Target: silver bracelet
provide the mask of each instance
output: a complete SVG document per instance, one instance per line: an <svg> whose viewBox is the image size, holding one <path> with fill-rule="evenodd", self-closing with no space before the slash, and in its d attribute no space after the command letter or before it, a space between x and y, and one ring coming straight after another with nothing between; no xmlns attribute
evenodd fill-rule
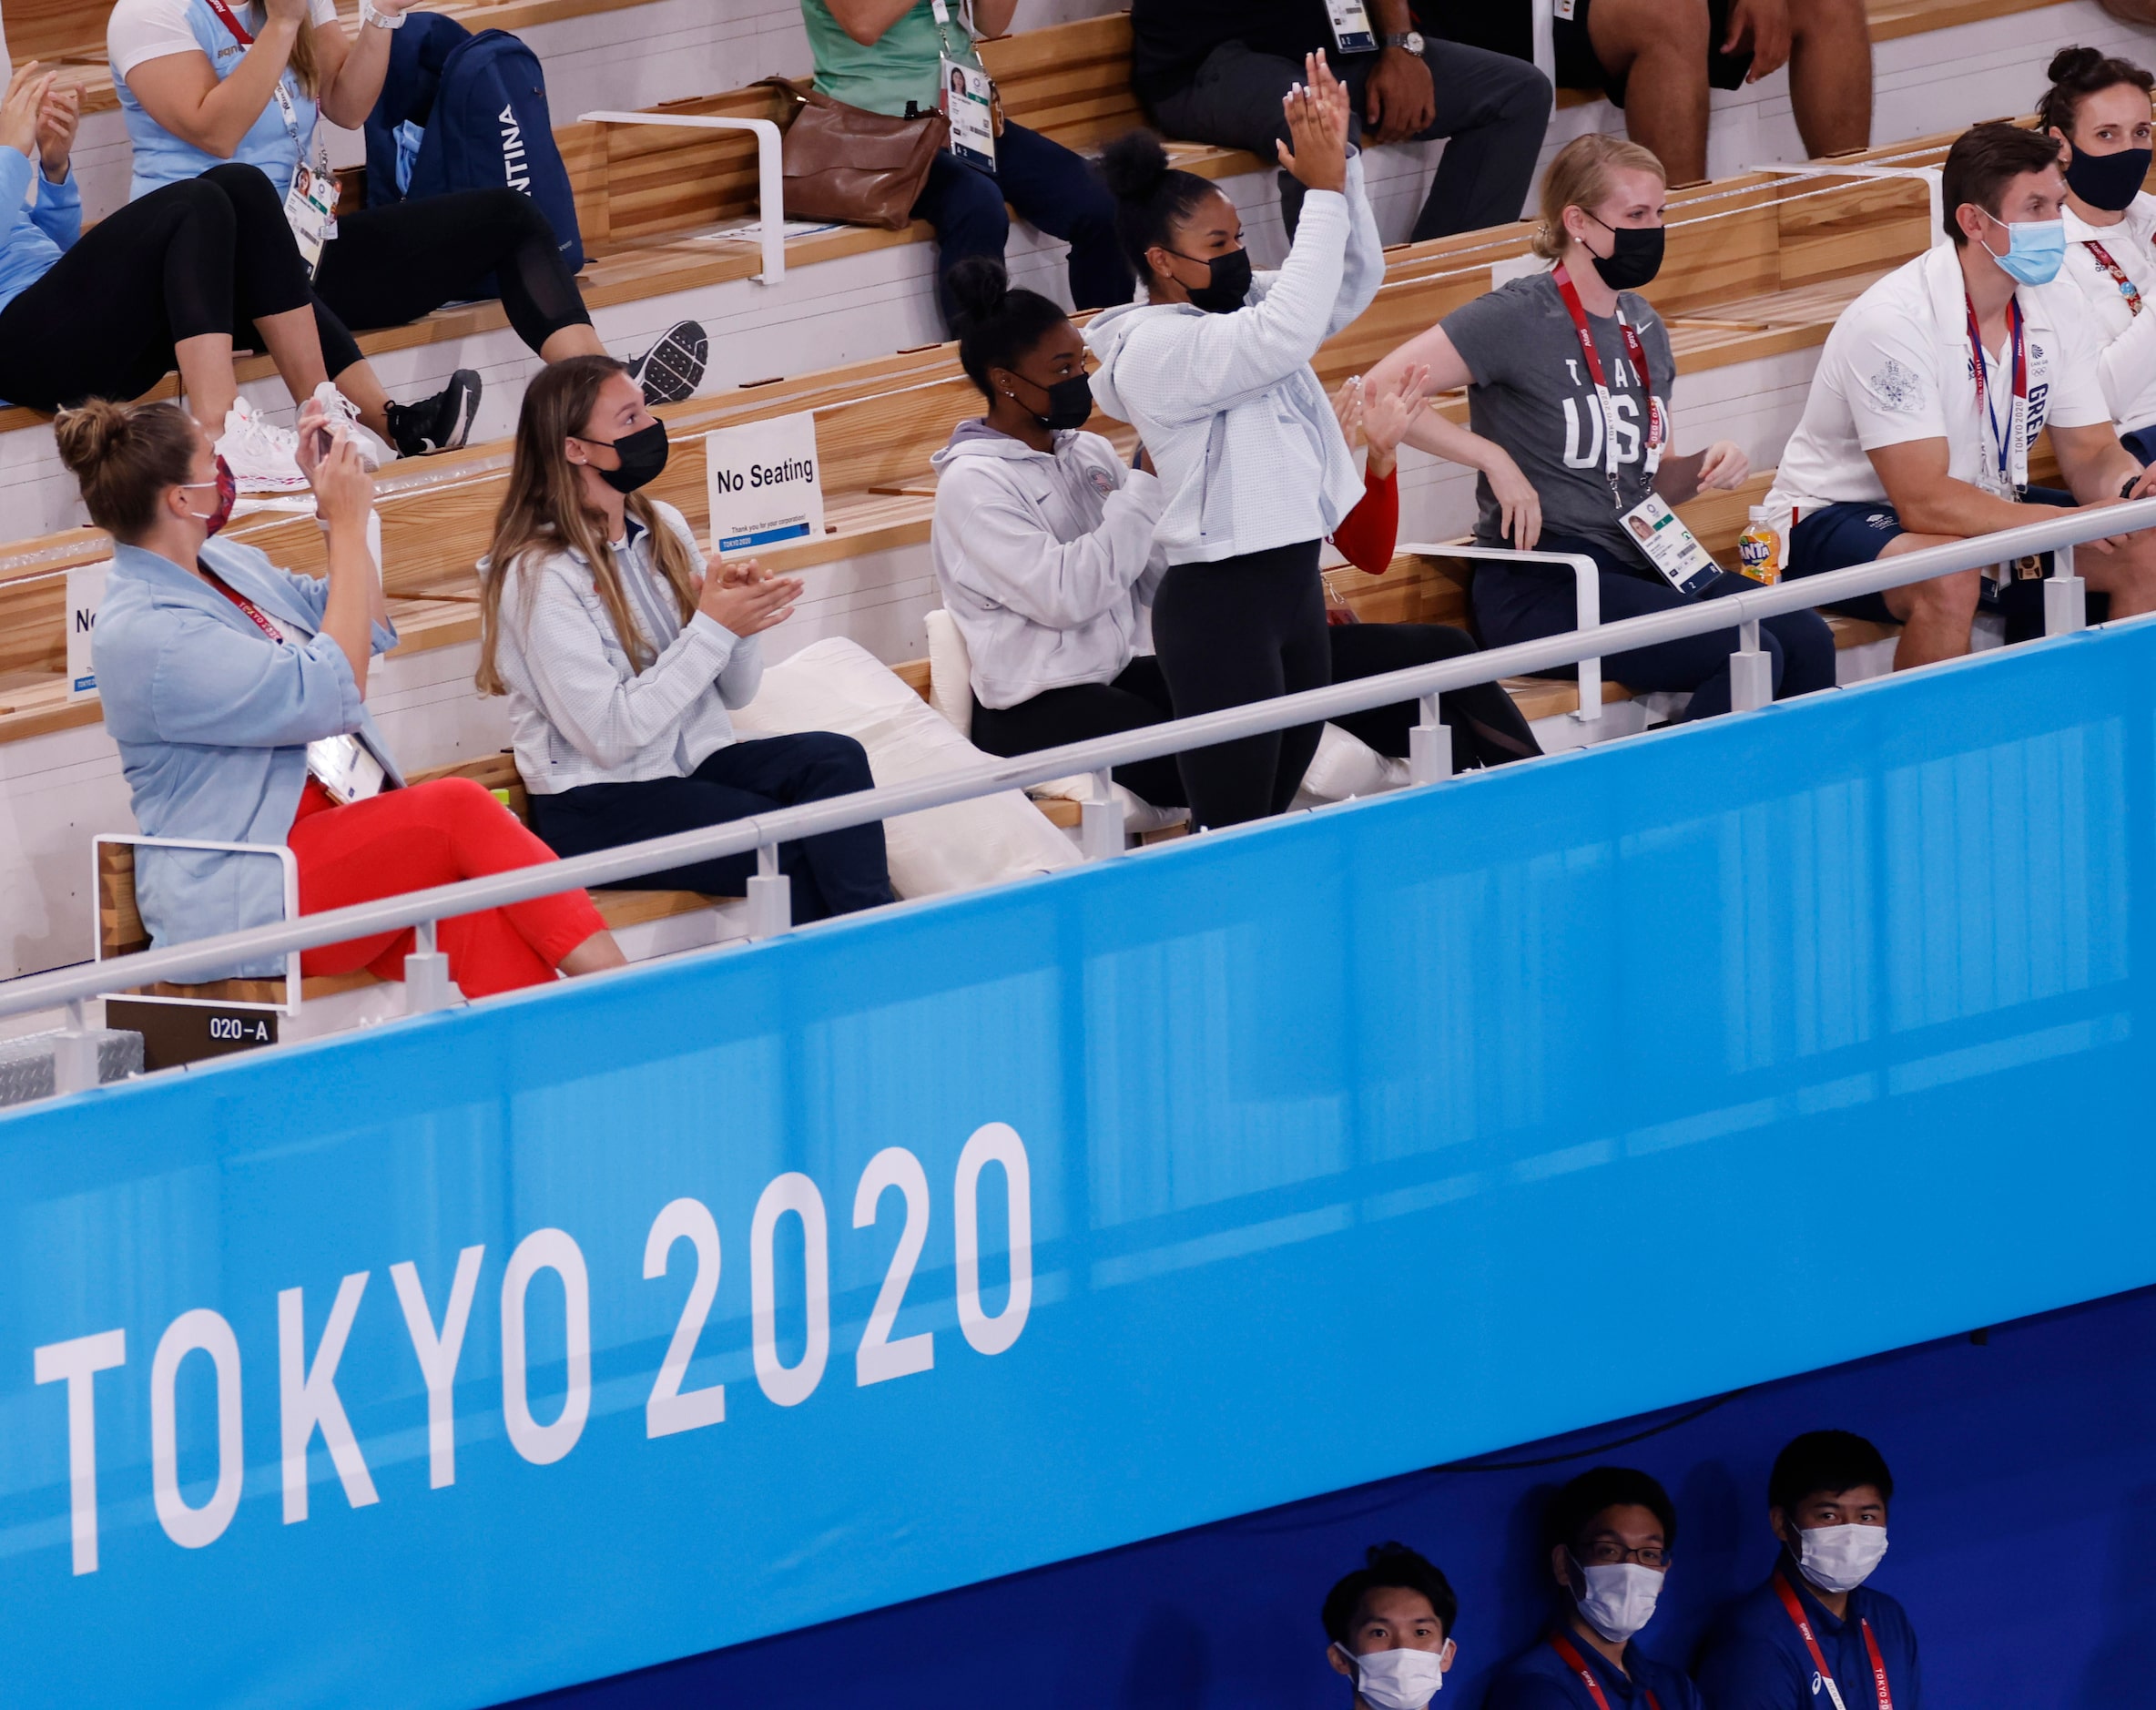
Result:
<svg viewBox="0 0 2156 1710"><path fill-rule="evenodd" d="M386 30L392 31L402 28L408 14L401 12L393 15L386 15L376 10L371 0L360 0L360 15L362 27L370 25Z"/></svg>

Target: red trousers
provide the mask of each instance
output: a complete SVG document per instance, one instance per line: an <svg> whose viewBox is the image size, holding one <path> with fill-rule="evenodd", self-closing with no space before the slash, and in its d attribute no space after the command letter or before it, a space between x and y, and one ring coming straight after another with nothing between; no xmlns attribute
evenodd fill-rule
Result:
<svg viewBox="0 0 2156 1710"><path fill-rule="evenodd" d="M385 792L366 800L337 808L310 780L287 842L297 858L300 911L311 914L558 859L483 787L468 779L449 779ZM449 958L452 977L468 998L553 982L562 960L605 924L584 890L574 891L439 921L436 943ZM312 976L349 973L363 967L387 980L401 980L416 934L406 929L303 952L301 973Z"/></svg>

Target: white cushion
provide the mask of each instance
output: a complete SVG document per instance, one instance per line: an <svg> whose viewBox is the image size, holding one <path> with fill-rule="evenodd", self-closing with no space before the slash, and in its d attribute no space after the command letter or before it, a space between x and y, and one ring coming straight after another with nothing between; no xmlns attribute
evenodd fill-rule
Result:
<svg viewBox="0 0 2156 1710"><path fill-rule="evenodd" d="M970 681L970 655L962 634L948 611L938 607L925 615L931 676L929 702L963 737L969 738L973 700Z"/></svg>
<svg viewBox="0 0 2156 1710"><path fill-rule="evenodd" d="M1410 780L1407 761L1380 755L1358 738L1330 722L1323 727L1317 750L1307 772L1292 806L1300 809L1402 788Z"/></svg>
<svg viewBox="0 0 2156 1710"><path fill-rule="evenodd" d="M757 699L732 716L743 737L828 730L853 737L864 745L877 785L889 786L979 764L989 758L971 746L908 686L859 645L843 637L827 637L766 670ZM890 878L899 897L914 898L1000 882L1078 864L1081 859L1071 844L1021 792L1010 791L900 816L885 823Z"/></svg>

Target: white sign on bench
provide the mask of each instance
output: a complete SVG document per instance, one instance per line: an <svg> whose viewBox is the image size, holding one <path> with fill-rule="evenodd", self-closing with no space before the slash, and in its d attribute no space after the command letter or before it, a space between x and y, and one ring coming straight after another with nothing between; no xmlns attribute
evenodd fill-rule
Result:
<svg viewBox="0 0 2156 1710"><path fill-rule="evenodd" d="M824 531L824 506L813 414L804 412L710 433L705 437L713 551L726 558L795 540L820 538Z"/></svg>
<svg viewBox="0 0 2156 1710"><path fill-rule="evenodd" d="M94 698L97 693L93 660L94 626L105 590L110 560L90 565L69 570L66 575L66 700L71 703Z"/></svg>

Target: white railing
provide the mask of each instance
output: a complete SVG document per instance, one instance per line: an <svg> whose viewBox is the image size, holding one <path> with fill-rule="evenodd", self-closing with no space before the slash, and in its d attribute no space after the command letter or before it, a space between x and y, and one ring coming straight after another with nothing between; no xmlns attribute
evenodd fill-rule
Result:
<svg viewBox="0 0 2156 1710"><path fill-rule="evenodd" d="M2032 554L2055 553L2055 571L2045 590L2046 633L2059 636L2084 626L2085 586L2071 566L2075 545L2156 525L2156 497L2097 510L2063 510L2055 517L1857 566L1400 671L1284 697L622 847L0 983L0 1017L65 1005L69 1018L56 1064L61 1093L93 1085L97 1064L83 1006L92 998L154 982L208 979L229 966L413 926L422 954L432 952L435 921L575 888L602 886L694 862L757 850L760 873L749 881L752 941L789 931L789 892L776 862L781 843L1087 771L1095 779L1094 798L1083 805L1081 842L1089 858L1111 858L1123 853L1122 809L1107 788L1113 767L1419 698L1422 718L1411 737L1410 776L1416 785L1436 784L1451 774L1451 752L1438 717L1443 693L1731 627L1741 642L1732 657L1734 709L1753 710L1767 704L1771 667L1758 642L1761 621ZM438 954L411 970L407 1009L440 1007ZM1433 549L1469 558L1490 555L1473 545Z"/></svg>
<svg viewBox="0 0 2156 1710"><path fill-rule="evenodd" d="M786 269L783 195L782 132L775 122L765 119L637 112L595 111L580 115L577 122L659 126L752 133L757 138L758 168L758 209L762 272L756 277L764 284L774 284L784 279Z"/></svg>

